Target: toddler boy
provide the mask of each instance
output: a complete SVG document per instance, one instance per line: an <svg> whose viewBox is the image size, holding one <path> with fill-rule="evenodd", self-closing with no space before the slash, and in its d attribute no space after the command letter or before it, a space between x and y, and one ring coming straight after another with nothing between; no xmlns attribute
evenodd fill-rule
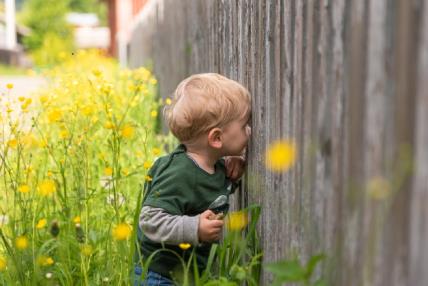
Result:
<svg viewBox="0 0 428 286"><path fill-rule="evenodd" d="M228 198L237 186L236 180L242 175L245 162L243 155L251 132L248 124L251 112L250 93L240 84L216 73L195 74L181 82L176 89L172 103L164 109L164 116L171 131L181 143L172 153L157 159L148 174L153 179L145 185L145 195L139 221L139 239L141 254L146 260L156 251L163 248L174 251L186 260L194 247L199 270L204 271L212 244L220 239L223 223L220 214L226 215L229 207ZM172 273L177 270L181 272L181 263L177 256L169 251L162 250L157 252L151 261L144 285L173 285ZM183 243L192 245L189 249L184 250ZM136 268L136 274L141 275L141 268Z"/></svg>

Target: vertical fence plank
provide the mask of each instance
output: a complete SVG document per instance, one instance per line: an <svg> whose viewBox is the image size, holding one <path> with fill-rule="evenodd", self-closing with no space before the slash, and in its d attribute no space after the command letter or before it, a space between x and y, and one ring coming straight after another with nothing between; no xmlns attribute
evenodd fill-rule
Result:
<svg viewBox="0 0 428 286"><path fill-rule="evenodd" d="M428 208L426 207L428 204L428 157L428 130L425 123L428 122L428 57L428 6L426 2L423 7L421 18L422 20L420 32L420 44L418 48L419 60L417 66L418 70L417 83L416 116L415 140L416 142L414 159L415 175L413 178L413 193L411 198L410 211L410 237L409 278L409 285L428 285L428 271L426 271L426 265L428 265L428 252L426 249L426 241L428 241Z"/></svg>

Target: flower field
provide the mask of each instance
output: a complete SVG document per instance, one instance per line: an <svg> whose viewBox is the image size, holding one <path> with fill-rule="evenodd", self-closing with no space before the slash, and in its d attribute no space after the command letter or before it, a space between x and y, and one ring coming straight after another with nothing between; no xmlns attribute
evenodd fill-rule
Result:
<svg viewBox="0 0 428 286"><path fill-rule="evenodd" d="M44 73L50 85L30 97L13 97L14 88L11 83L1 88L0 149L0 285L131 285L134 266L136 233L144 183L151 178L145 174L155 159L175 147L176 141L171 135L159 135L157 131L159 113L162 107L171 101L157 99L157 81L148 69L142 68L134 70L120 69L115 62L95 52L81 51L71 56L60 55L64 63ZM181 285L197 279L197 284L222 285L228 280L231 286L245 280L256 286L258 261L261 256L258 252L255 226L260 210L255 206L232 215L229 219L229 231L224 244L213 247L212 257L218 254L219 262L204 276L200 276L188 265L183 264ZM241 234L247 224L248 211L254 216L247 237ZM186 251L189 246L183 244L182 250Z"/></svg>
<svg viewBox="0 0 428 286"><path fill-rule="evenodd" d="M155 158L163 153L164 146L172 144L171 137L155 135L158 111L163 103L156 99L156 80L148 69L120 70L114 62L94 52L81 52L67 58L63 55L63 64L46 73L50 86L32 97L13 98L13 86L7 85L1 99L2 110L0 128L1 179L0 188L0 284L47 285L48 280L54 284L69 285L98 283L102 281L117 285L128 278L133 249L131 244L135 219L142 193L142 186L145 180L151 180L145 174Z"/></svg>

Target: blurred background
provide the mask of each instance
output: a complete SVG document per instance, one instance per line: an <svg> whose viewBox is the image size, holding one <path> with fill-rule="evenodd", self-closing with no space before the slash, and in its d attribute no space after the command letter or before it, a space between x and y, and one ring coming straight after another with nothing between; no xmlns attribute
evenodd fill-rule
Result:
<svg viewBox="0 0 428 286"><path fill-rule="evenodd" d="M134 23L148 0L31 0L0 0L0 76L6 81L15 85L15 95L27 95L43 83L43 77L36 77L43 71L54 67L64 61L66 57L73 55L78 50L96 49L105 55L114 57L119 60L122 67L127 66L127 46Z"/></svg>
<svg viewBox="0 0 428 286"><path fill-rule="evenodd" d="M148 1L143 0L21 0L1 0L0 5L0 54L1 74L16 74L22 69L33 67L47 67L57 64L63 58L65 53L71 53L79 49L99 49L112 56L118 57L122 64L126 64L127 52L127 46L133 25L138 15Z"/></svg>

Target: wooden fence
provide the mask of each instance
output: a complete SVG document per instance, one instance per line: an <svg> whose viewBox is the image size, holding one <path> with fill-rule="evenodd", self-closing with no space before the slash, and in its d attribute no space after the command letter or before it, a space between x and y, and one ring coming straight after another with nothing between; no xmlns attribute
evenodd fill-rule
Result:
<svg viewBox="0 0 428 286"><path fill-rule="evenodd" d="M249 164L244 187L235 202L239 207L258 202L263 208L259 229L265 262L288 258L297 253L305 261L312 255L322 252L328 256L317 274L325 277L329 285L347 286L374 285L428 285L428 126L428 3L423 0L213 0L151 0L134 31L129 47L130 66L137 66L152 62L160 84L160 92L163 97L170 96L179 81L191 74L202 72L219 72L248 86L253 98L252 139L249 148ZM263 162L265 149L277 138L294 138L299 148L297 165L287 173L275 174L266 170ZM269 285L272 277L265 271L260 284Z"/></svg>

